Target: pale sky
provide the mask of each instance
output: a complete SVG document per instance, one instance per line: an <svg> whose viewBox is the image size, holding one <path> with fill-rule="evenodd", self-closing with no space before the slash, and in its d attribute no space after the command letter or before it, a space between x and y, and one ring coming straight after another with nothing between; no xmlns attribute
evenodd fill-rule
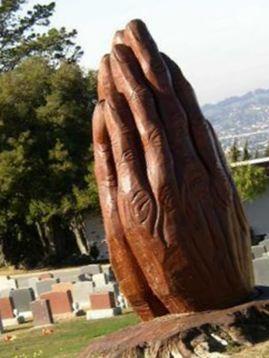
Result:
<svg viewBox="0 0 269 358"><path fill-rule="evenodd" d="M82 46L84 53L81 63L84 67L97 69L101 56L110 50L111 40L115 31L121 28L129 21L134 18L140 18L145 21L160 49L171 57L180 65L186 76L193 84L201 104L209 102L215 102L234 95L239 95L258 88L269 88L269 0L106 0L56 0L56 11L53 21L53 26L65 26L69 29L74 28L78 30L78 43ZM30 4L38 2L49 3L45 0L29 0Z"/></svg>

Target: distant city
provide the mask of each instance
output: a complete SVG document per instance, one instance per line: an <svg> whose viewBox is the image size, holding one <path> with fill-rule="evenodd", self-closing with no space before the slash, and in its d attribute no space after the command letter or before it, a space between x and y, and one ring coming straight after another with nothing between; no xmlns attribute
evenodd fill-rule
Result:
<svg viewBox="0 0 269 358"><path fill-rule="evenodd" d="M253 154L257 151L261 154L263 153L268 143L269 137L269 89L258 89L242 96L232 97L215 104L207 104L202 107L203 112L208 120L210 120L216 131L225 151L236 139L239 148L242 148L247 140L250 152Z"/></svg>

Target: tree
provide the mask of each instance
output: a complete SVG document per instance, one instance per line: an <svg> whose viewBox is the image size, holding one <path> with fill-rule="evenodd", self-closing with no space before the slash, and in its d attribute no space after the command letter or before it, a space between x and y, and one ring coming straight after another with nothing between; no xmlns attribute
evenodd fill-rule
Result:
<svg viewBox="0 0 269 358"><path fill-rule="evenodd" d="M256 159L260 158L260 153L258 149L256 148L254 156L255 160Z"/></svg>
<svg viewBox="0 0 269 358"><path fill-rule="evenodd" d="M6 251L8 247L20 247L20 254L8 256L9 260L23 261L31 255L32 250L26 250L28 243L32 247L37 246L42 259L47 256L61 258L68 253L75 242L80 253L90 253L85 238L83 214L91 210L98 211L98 202L95 183L93 178L90 127L90 121L96 96L95 72L85 76L77 64L63 63L57 69L46 60L39 58L31 58L18 65L15 69L0 76L0 184L0 238ZM36 261L41 258L34 253Z"/></svg>
<svg viewBox="0 0 269 358"><path fill-rule="evenodd" d="M265 169L264 168L252 165L248 165L242 166L232 168L232 172L234 180L240 195L243 201L253 201L256 197L260 195L265 191L268 184L268 177Z"/></svg>
<svg viewBox="0 0 269 358"><path fill-rule="evenodd" d="M241 155L239 148L238 149L238 144L236 138L233 143L228 152L228 158L231 163L237 162L240 158L240 154Z"/></svg>
<svg viewBox="0 0 269 358"><path fill-rule="evenodd" d="M265 150L265 157L269 157L269 142L268 140L267 146Z"/></svg>
<svg viewBox="0 0 269 358"><path fill-rule="evenodd" d="M50 24L50 19L55 9L55 2L45 5L36 4L32 9L26 11L27 0L2 0L2 5L0 5L0 72L8 71L14 68L26 58L33 56L38 56L51 60L55 65L64 60L70 62L75 62L82 54L81 48L75 44L74 39L77 33L75 30L69 32L63 27L59 29L51 28L45 33L43 28L47 28Z"/></svg>
<svg viewBox="0 0 269 358"><path fill-rule="evenodd" d="M245 161L249 160L251 157L251 155L249 151L248 145L248 141L245 141L244 148L243 146L242 160Z"/></svg>

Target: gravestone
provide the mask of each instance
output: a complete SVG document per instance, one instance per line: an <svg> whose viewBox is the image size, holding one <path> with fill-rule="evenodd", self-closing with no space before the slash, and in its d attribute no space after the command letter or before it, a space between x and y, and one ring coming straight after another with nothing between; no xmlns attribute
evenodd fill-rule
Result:
<svg viewBox="0 0 269 358"><path fill-rule="evenodd" d="M63 292L72 291L73 285L72 283L68 282L62 282L54 284L52 286L52 291L57 292Z"/></svg>
<svg viewBox="0 0 269 358"><path fill-rule="evenodd" d="M76 282L85 281L92 281L92 276L93 275L89 274L85 273L87 274L80 274L78 277L78 281Z"/></svg>
<svg viewBox="0 0 269 358"><path fill-rule="evenodd" d="M269 286L269 257L263 256L263 257L255 259L253 261L254 272L255 282L256 285L264 285Z"/></svg>
<svg viewBox="0 0 269 358"><path fill-rule="evenodd" d="M114 293L112 292L105 292L103 293L94 293L90 295L90 298L91 308L87 313L87 318L88 320L93 319L98 319L103 318L112 317L121 313L121 308L116 306Z"/></svg>
<svg viewBox="0 0 269 358"><path fill-rule="evenodd" d="M87 274L92 275L101 273L101 269L100 265L97 264L94 264L90 265L84 266L80 268L80 273L83 274Z"/></svg>
<svg viewBox="0 0 269 358"><path fill-rule="evenodd" d="M56 284L59 281L55 279L49 279L47 280L43 280L36 283L36 289L38 296L46 292L48 292L52 291L52 285Z"/></svg>
<svg viewBox="0 0 269 358"><path fill-rule="evenodd" d="M251 247L252 254L254 259L257 258L262 257L263 253L265 253L266 252L265 247L266 246L259 244L261 245L256 245Z"/></svg>
<svg viewBox="0 0 269 358"><path fill-rule="evenodd" d="M266 249L266 251L268 251L269 253L269 239L266 239L262 241L261 240L260 245L264 245Z"/></svg>
<svg viewBox="0 0 269 358"><path fill-rule="evenodd" d="M11 278L4 276L0 276L0 290L9 289L15 289L17 288L17 284L15 279Z"/></svg>
<svg viewBox="0 0 269 358"><path fill-rule="evenodd" d="M96 293L90 294L90 298L91 306L92 309L100 309L113 308L116 306L115 302L115 298L113 292L106 292L102 293Z"/></svg>
<svg viewBox="0 0 269 358"><path fill-rule="evenodd" d="M53 319L51 309L49 303L49 301L44 299L40 299L40 300L33 301L30 306L33 314L33 323L35 327L40 327L53 324Z"/></svg>
<svg viewBox="0 0 269 358"><path fill-rule="evenodd" d="M74 284L73 283L72 293L73 301L74 303L78 303L80 309L86 309L90 307L90 294L93 293L94 288L92 282L79 282Z"/></svg>
<svg viewBox="0 0 269 358"><path fill-rule="evenodd" d="M98 274L94 274L92 277L92 279L96 288L102 288L107 285L109 281L108 282L108 278L106 274L104 273L100 273Z"/></svg>
<svg viewBox="0 0 269 358"><path fill-rule="evenodd" d="M2 298L9 297L11 292L13 289L9 288L3 289L0 288L0 298Z"/></svg>
<svg viewBox="0 0 269 358"><path fill-rule="evenodd" d="M111 266L110 265L108 266L103 267L103 272L107 275L109 282L115 282L116 280L114 273Z"/></svg>
<svg viewBox="0 0 269 358"><path fill-rule="evenodd" d="M6 298L0 298L0 312L2 319L10 319L14 318L13 310L14 308L12 301L9 297L4 297Z"/></svg>
<svg viewBox="0 0 269 358"><path fill-rule="evenodd" d="M96 293L100 293L113 292L115 299L117 307L118 306L120 305L118 300L118 296L120 295L119 287L117 283L115 283L109 282L109 283L103 286L98 287L94 287L94 292Z"/></svg>
<svg viewBox="0 0 269 358"><path fill-rule="evenodd" d="M44 273L38 276L38 280L42 281L40 280L45 280L53 278L53 274L51 273Z"/></svg>
<svg viewBox="0 0 269 358"><path fill-rule="evenodd" d="M68 313L72 313L72 298L70 292L47 292L49 293L45 293L41 294L41 299L44 299L49 301L50 306L53 317L55 316L53 315L59 315Z"/></svg>
<svg viewBox="0 0 269 358"><path fill-rule="evenodd" d="M75 282L79 281L79 277L80 273L79 269L76 269L76 270L60 272L55 273L54 276L56 278L61 282Z"/></svg>
<svg viewBox="0 0 269 358"><path fill-rule="evenodd" d="M30 304L34 299L34 293L32 288L26 288L22 289L17 289L12 291L11 294L11 299L13 303L14 308L16 309L18 313L28 312L32 310L30 308Z"/></svg>
<svg viewBox="0 0 269 358"><path fill-rule="evenodd" d="M29 277L25 277L26 276L22 277L16 277L17 285L17 286L19 289L24 288L28 288L30 287L29 283L29 279L32 277L27 276Z"/></svg>
<svg viewBox="0 0 269 358"><path fill-rule="evenodd" d="M28 279L29 287L33 289L35 296L36 298L38 295L38 294L36 286L37 282L39 282L38 278L36 277L32 277Z"/></svg>

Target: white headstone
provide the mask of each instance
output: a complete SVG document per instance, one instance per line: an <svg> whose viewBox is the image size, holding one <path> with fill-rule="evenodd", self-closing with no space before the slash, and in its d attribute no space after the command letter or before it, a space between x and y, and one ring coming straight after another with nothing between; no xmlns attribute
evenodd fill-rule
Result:
<svg viewBox="0 0 269 358"><path fill-rule="evenodd" d="M94 274L92 277L92 279L96 288L101 288L107 285L109 281L107 275L104 273L100 273L98 274Z"/></svg>
<svg viewBox="0 0 269 358"><path fill-rule="evenodd" d="M90 302L89 297L92 292L93 294L94 289L93 284L94 283L85 281L86 282L78 282L74 284L73 283L72 293L73 301L74 303L78 303L80 309L88 309L90 306Z"/></svg>
<svg viewBox="0 0 269 358"><path fill-rule="evenodd" d="M97 319L108 318L118 315L122 314L120 313L122 312L120 307L115 307L117 308L100 309L92 310L87 311L87 312L86 316L87 320Z"/></svg>
<svg viewBox="0 0 269 358"><path fill-rule="evenodd" d="M4 276L0 276L0 290L9 289L16 289L17 287L16 280L15 280L12 278L11 278Z"/></svg>

